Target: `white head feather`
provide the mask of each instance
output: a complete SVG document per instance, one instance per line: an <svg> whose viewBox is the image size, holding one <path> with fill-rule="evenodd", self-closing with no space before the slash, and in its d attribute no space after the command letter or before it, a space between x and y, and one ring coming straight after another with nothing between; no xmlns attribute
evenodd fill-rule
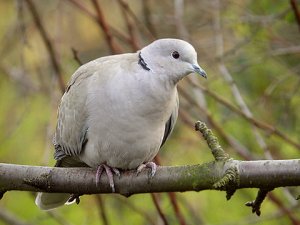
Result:
<svg viewBox="0 0 300 225"><path fill-rule="evenodd" d="M166 76L175 82L177 82L184 77L189 74L195 72L206 78L206 74L204 70L198 65L197 60L197 54L193 46L187 42L182 40L176 39L160 39L153 42L141 50L140 54L149 69L153 72L162 76Z"/></svg>

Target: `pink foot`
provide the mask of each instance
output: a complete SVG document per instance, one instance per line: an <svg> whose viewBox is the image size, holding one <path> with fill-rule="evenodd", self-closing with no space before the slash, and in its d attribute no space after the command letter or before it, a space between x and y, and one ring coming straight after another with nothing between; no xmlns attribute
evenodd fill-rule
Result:
<svg viewBox="0 0 300 225"><path fill-rule="evenodd" d="M110 187L111 187L113 193L114 191L115 193L115 188L113 178L113 173L119 177L120 176L120 172L117 168L113 168L108 166L106 164L102 164L98 166L96 174L96 186L98 187L99 185L101 176L105 169L105 172L108 178Z"/></svg>
<svg viewBox="0 0 300 225"><path fill-rule="evenodd" d="M151 178L155 175L157 167L157 165L153 162L146 162L148 163L144 163L140 165L137 169L137 175L145 168L150 168L150 178Z"/></svg>

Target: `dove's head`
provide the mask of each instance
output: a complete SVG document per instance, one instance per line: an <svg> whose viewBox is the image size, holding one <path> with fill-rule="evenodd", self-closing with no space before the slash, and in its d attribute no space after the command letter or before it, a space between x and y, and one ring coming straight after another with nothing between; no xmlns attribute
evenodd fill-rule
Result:
<svg viewBox="0 0 300 225"><path fill-rule="evenodd" d="M193 46L187 42L182 40L176 39L160 39L153 42L147 46L143 48L140 52L140 63L144 69L151 71L162 76L166 77L171 80L176 82L191 73L196 73L206 78L206 74L204 70L200 67L197 61L197 54Z"/></svg>

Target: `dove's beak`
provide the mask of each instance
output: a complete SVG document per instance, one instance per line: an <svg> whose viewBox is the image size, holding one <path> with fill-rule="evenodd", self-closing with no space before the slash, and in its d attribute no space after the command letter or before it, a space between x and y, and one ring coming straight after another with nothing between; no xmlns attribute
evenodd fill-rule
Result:
<svg viewBox="0 0 300 225"><path fill-rule="evenodd" d="M197 73L202 76L202 77L207 78L207 75L205 71L197 64L193 64L192 66L195 73Z"/></svg>

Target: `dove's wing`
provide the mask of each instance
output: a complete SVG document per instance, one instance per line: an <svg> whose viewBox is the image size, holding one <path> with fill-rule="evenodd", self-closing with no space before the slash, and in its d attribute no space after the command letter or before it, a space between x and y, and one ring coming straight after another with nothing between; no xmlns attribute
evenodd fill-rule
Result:
<svg viewBox="0 0 300 225"><path fill-rule="evenodd" d="M54 157L56 160L60 160L66 156L71 156L80 154L83 147L87 140L86 136L88 128L86 122L88 116L85 107L87 94L86 91L87 84L89 80L93 73L89 71L79 68L72 77L67 89L62 98L58 111L58 121L54 138L53 143L54 141L55 151Z"/></svg>
<svg viewBox="0 0 300 225"><path fill-rule="evenodd" d="M58 110L58 120L56 130L53 141L55 148L54 159L59 160L68 156L74 156L79 155L82 151L87 141L87 134L88 130L87 121L89 115L87 111L86 104L88 87L91 77L103 70L102 65L112 57L104 57L92 61L88 63L83 65L73 74L71 79L63 96ZM102 76L107 76L104 72Z"/></svg>
<svg viewBox="0 0 300 225"><path fill-rule="evenodd" d="M176 91L176 103L171 115L165 126L165 130L161 146L162 147L171 134L174 128L178 115L179 101L178 94Z"/></svg>
<svg viewBox="0 0 300 225"><path fill-rule="evenodd" d="M88 121L90 114L87 107L87 99L89 94L90 87L93 83L94 76L99 76L103 82L98 84L104 86L107 81L111 79L111 78L118 69L121 59L126 60L130 64L130 60L135 59L135 55L131 54L125 54L121 55L116 55L99 58L81 66L73 75L63 96L58 111L58 119L57 126L53 141L55 148L54 159L59 160L65 158L64 162L68 162L66 156L76 156L82 153L84 147L88 140ZM72 164L77 157L73 157L69 164Z"/></svg>

